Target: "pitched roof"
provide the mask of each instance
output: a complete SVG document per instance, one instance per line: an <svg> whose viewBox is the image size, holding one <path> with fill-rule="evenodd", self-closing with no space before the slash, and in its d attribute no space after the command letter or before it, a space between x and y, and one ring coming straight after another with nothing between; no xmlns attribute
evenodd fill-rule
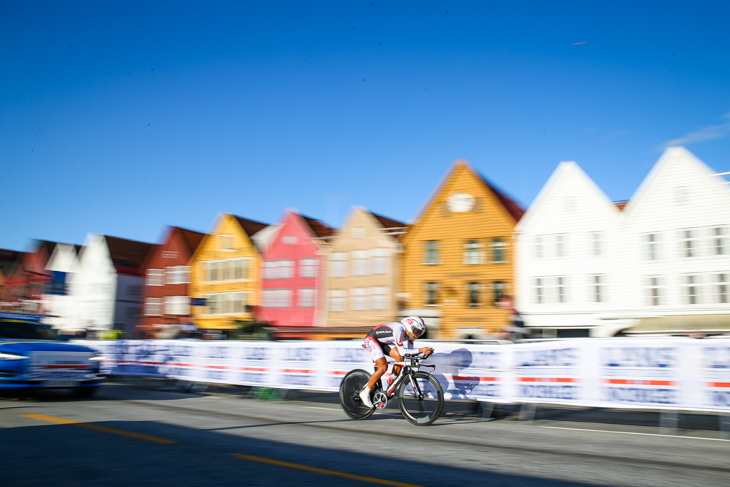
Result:
<svg viewBox="0 0 730 487"><path fill-rule="evenodd" d="M516 202L493 184L491 183L483 176L479 172L475 171L477 175L481 178L485 185L493 192L500 202L515 220L517 222L520 220L526 211Z"/></svg>
<svg viewBox="0 0 730 487"><path fill-rule="evenodd" d="M37 240L36 250L43 248L45 249L47 257L50 257L53 253L54 250L57 245L57 242L48 241L44 240L39 240L38 242Z"/></svg>
<svg viewBox="0 0 730 487"><path fill-rule="evenodd" d="M118 272L139 271L142 267L148 255L155 245L149 243L125 239L109 236L104 236L113 264Z"/></svg>
<svg viewBox="0 0 730 487"><path fill-rule="evenodd" d="M0 249L0 268L5 275L10 275L20 260L22 259L24 252L5 249Z"/></svg>
<svg viewBox="0 0 730 487"><path fill-rule="evenodd" d="M250 237L268 226L268 224L255 221L232 215L238 222L241 227L246 233Z"/></svg>
<svg viewBox="0 0 730 487"><path fill-rule="evenodd" d="M173 229L178 231L184 243L188 248L190 255L193 255L204 238L206 234L179 227L172 227Z"/></svg>
<svg viewBox="0 0 730 487"><path fill-rule="evenodd" d="M469 170L480 179L487 189L491 191L506 210L518 223L526 211L520 205L491 183L466 160L456 160L451 166L419 211L417 215L412 221L416 223L431 205L435 198L439 195L445 184L449 181L456 170L462 166Z"/></svg>
<svg viewBox="0 0 730 487"><path fill-rule="evenodd" d="M395 220L370 212L381 224L384 228L402 228L406 226L406 224L402 222Z"/></svg>
<svg viewBox="0 0 730 487"><path fill-rule="evenodd" d="M333 229L321 221L313 218L302 215L299 216L307 223L316 237L323 238L330 236L334 233Z"/></svg>

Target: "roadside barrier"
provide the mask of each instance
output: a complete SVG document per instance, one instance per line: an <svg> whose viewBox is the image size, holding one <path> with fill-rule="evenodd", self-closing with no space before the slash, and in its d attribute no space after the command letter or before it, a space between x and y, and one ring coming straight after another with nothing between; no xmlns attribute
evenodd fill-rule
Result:
<svg viewBox="0 0 730 487"><path fill-rule="evenodd" d="M487 345L428 342L437 351L428 362L437 365L434 374L442 385L447 399L465 399L494 403L533 403L599 407L711 411L730 412L730 340L677 338L613 338L609 339L580 339L508 345ZM104 341L87 340L82 342L103 355L102 372L107 374L169 378L195 382L218 383L289 389L337 391L343 377L352 369L372 370L372 361L359 341L307 341L289 342L166 340L126 340Z"/></svg>

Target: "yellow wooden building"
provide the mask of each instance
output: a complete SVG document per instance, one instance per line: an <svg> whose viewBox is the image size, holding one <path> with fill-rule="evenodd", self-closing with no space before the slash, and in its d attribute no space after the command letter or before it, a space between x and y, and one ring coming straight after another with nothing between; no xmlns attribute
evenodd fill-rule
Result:
<svg viewBox="0 0 730 487"><path fill-rule="evenodd" d="M252 239L255 234L266 228L267 224L257 222L228 214L219 214L211 230L198 247L191 260L190 293L194 305L203 301L205 305L196 305L192 307L193 322L200 330L218 330L224 332L237 329L240 323L253 320L252 307L259 305L260 281L260 255Z"/></svg>
<svg viewBox="0 0 730 487"><path fill-rule="evenodd" d="M456 160L401 240L403 247L401 291L401 315L415 314L424 317L428 326L429 338L490 338L508 322L508 314L495 304L500 295L514 293L513 230L524 211L520 206L485 180L467 161Z"/></svg>

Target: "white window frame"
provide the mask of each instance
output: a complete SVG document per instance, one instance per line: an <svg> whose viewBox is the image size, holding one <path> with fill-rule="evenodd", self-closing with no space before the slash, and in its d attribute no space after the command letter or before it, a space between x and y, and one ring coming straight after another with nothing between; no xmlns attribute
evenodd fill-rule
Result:
<svg viewBox="0 0 730 487"><path fill-rule="evenodd" d="M702 277L698 274L687 274L683 276L684 283L683 283L685 303L688 305L697 305L702 304Z"/></svg>
<svg viewBox="0 0 730 487"><path fill-rule="evenodd" d="M145 301L145 316L162 316L162 298L148 297Z"/></svg>
<svg viewBox="0 0 730 487"><path fill-rule="evenodd" d="M509 250L510 244L505 238L501 237L495 237L490 241L491 255L492 257L491 262L497 264L508 263L509 261L507 254ZM496 257L498 251L501 257L498 261Z"/></svg>
<svg viewBox="0 0 730 487"><path fill-rule="evenodd" d="M660 242L661 238L659 233L646 233L644 240L646 247L646 260L652 261L656 261L660 260Z"/></svg>
<svg viewBox="0 0 730 487"><path fill-rule="evenodd" d="M694 258L699 256L699 244L697 232L697 229L683 229L680 234L681 256L684 258Z"/></svg>
<svg viewBox="0 0 730 487"><path fill-rule="evenodd" d="M440 252L441 250L440 241L436 240L427 240L423 242L423 260L422 264L429 265L436 265L440 264L440 258L441 260Z"/></svg>
<svg viewBox="0 0 730 487"><path fill-rule="evenodd" d="M147 277L146 282L147 286L164 286L164 269L151 268L147 270Z"/></svg>
<svg viewBox="0 0 730 487"><path fill-rule="evenodd" d="M330 267L331 277L347 277L347 252L338 252L330 254Z"/></svg>
<svg viewBox="0 0 730 487"><path fill-rule="evenodd" d="M649 306L660 306L664 304L664 297L663 280L661 276L646 276L647 304Z"/></svg>
<svg viewBox="0 0 730 487"><path fill-rule="evenodd" d="M298 307L307 309L314 308L315 300L315 289L306 287L307 288L300 288L297 293L298 295Z"/></svg>

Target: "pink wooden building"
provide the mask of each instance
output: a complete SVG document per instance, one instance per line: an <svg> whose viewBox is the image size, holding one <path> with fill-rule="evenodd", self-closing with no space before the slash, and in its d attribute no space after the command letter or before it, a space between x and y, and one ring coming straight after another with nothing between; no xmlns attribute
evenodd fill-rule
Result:
<svg viewBox="0 0 730 487"><path fill-rule="evenodd" d="M327 257L326 253L327 239L333 234L333 230L321 221L306 217L293 210L286 210L282 218L279 229L263 252L262 301L257 313L257 320L270 323L274 328L276 335L283 338L306 337L311 326L323 324L324 316L323 307Z"/></svg>

